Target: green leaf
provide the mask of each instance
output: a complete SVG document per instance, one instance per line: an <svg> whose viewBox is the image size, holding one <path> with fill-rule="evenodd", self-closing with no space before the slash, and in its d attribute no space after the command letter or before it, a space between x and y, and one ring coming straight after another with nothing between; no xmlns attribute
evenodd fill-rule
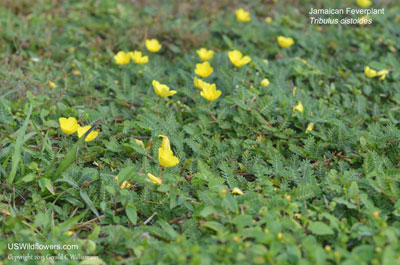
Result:
<svg viewBox="0 0 400 265"><path fill-rule="evenodd" d="M224 226L222 224L212 221L208 221L210 222L206 222L201 225L201 227L204 227L212 230L217 232L218 233L222 233L224 230Z"/></svg>
<svg viewBox="0 0 400 265"><path fill-rule="evenodd" d="M137 214L137 210L135 206L131 204L128 204L125 210L126 214L128 218L132 224L136 225L138 217Z"/></svg>
<svg viewBox="0 0 400 265"><path fill-rule="evenodd" d="M119 183L123 184L121 183L124 181L129 180L131 176L132 176L135 171L135 167L134 166L131 166L124 168L119 172L118 177Z"/></svg>
<svg viewBox="0 0 400 265"><path fill-rule="evenodd" d="M157 225L158 223L164 231L169 235L172 240L176 239L178 237L178 233L173 229L171 225L166 222L162 220L158 220L160 221L157 221Z"/></svg>
<svg viewBox="0 0 400 265"><path fill-rule="evenodd" d="M357 206L347 201L340 198L335 198L334 201L340 204L342 204L346 206L347 208L352 209L356 209L357 207Z"/></svg>
<svg viewBox="0 0 400 265"><path fill-rule="evenodd" d="M200 212L199 215L203 217L206 217L211 214L215 212L215 208L212 206L208 206L204 207Z"/></svg>
<svg viewBox="0 0 400 265"><path fill-rule="evenodd" d="M359 190L358 185L357 183L353 181L354 182L352 182L347 195L350 199L351 198L359 194Z"/></svg>
<svg viewBox="0 0 400 265"><path fill-rule="evenodd" d="M52 194L54 195L55 194L54 189L50 180L46 178L41 178L39 181L39 186L40 186L42 191L44 191L46 189Z"/></svg>
<svg viewBox="0 0 400 265"><path fill-rule="evenodd" d="M322 222L313 222L308 225L308 229L313 233L317 235L330 235L334 234L334 232L329 226Z"/></svg>
<svg viewBox="0 0 400 265"><path fill-rule="evenodd" d="M234 212L238 212L238 205L235 198L232 195L228 194L223 199L223 205L231 211Z"/></svg>

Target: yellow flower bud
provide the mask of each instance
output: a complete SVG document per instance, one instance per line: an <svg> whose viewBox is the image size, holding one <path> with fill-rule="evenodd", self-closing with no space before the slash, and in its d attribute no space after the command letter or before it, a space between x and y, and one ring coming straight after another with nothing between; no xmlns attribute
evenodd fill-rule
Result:
<svg viewBox="0 0 400 265"><path fill-rule="evenodd" d="M150 173L147 174L147 175L154 184L160 185L162 184L162 180L160 178L156 177Z"/></svg>
<svg viewBox="0 0 400 265"><path fill-rule="evenodd" d="M314 123L310 122L312 123L309 123L306 129L305 133L307 134L311 131L312 131L314 127Z"/></svg>
<svg viewBox="0 0 400 265"><path fill-rule="evenodd" d="M235 187L234 189L233 187L232 194L244 195L242 194L244 194L239 188Z"/></svg>
<svg viewBox="0 0 400 265"><path fill-rule="evenodd" d="M367 77L372 78L376 77L377 75L377 74L376 70L371 69L369 66L367 66L364 68L364 72Z"/></svg>
<svg viewBox="0 0 400 265"><path fill-rule="evenodd" d="M328 252L332 251L331 250L331 247L328 245L325 246L325 251Z"/></svg>
<svg viewBox="0 0 400 265"><path fill-rule="evenodd" d="M52 89L56 88L56 84L54 82L50 81L49 82L48 81L49 85Z"/></svg>
<svg viewBox="0 0 400 265"><path fill-rule="evenodd" d="M265 87L269 86L270 83L268 79L264 78L266 79L264 79L261 81L261 85Z"/></svg>

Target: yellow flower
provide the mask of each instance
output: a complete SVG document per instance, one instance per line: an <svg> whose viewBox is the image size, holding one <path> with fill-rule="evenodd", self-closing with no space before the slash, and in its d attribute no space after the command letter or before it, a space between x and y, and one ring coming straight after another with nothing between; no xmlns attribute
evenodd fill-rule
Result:
<svg viewBox="0 0 400 265"><path fill-rule="evenodd" d="M265 87L269 86L270 83L268 79L264 79L261 81L261 85Z"/></svg>
<svg viewBox="0 0 400 265"><path fill-rule="evenodd" d="M228 52L228 56L233 65L237 67L240 67L247 64L251 61L251 58L248 56L243 56L241 52L237 50L233 50L233 51Z"/></svg>
<svg viewBox="0 0 400 265"><path fill-rule="evenodd" d="M143 64L147 63L149 58L147 57L149 56L143 56L141 51L133 51L135 52L130 52L128 53L133 62L137 64Z"/></svg>
<svg viewBox="0 0 400 265"><path fill-rule="evenodd" d="M207 50L206 48L202 48L196 51L201 60L206 61L207 61L213 58L214 52L213 50Z"/></svg>
<svg viewBox="0 0 400 265"><path fill-rule="evenodd" d="M311 131L312 131L314 127L314 123L312 122L310 123L309 123L306 129L305 134L307 134Z"/></svg>
<svg viewBox="0 0 400 265"><path fill-rule="evenodd" d="M296 94L297 87L294 87L293 90L293 96L297 95Z"/></svg>
<svg viewBox="0 0 400 265"><path fill-rule="evenodd" d="M121 65L125 65L129 63L130 59L131 58L129 54L124 52L125 51L119 51L114 57L114 59L116 63L117 64Z"/></svg>
<svg viewBox="0 0 400 265"><path fill-rule="evenodd" d="M235 11L237 20L243 22L247 22L251 20L250 13L241 8Z"/></svg>
<svg viewBox="0 0 400 265"><path fill-rule="evenodd" d="M157 81L155 80L153 80L152 84L157 95L163 98L174 95L174 94L178 92L174 90L170 90L170 89L167 85L161 84Z"/></svg>
<svg viewBox="0 0 400 265"><path fill-rule="evenodd" d="M211 84L207 83L204 82L203 87L202 85L202 90L200 93L200 95L210 101L216 100L222 93L221 91L216 89L216 85L215 84Z"/></svg>
<svg viewBox="0 0 400 265"><path fill-rule="evenodd" d="M121 189L128 188L132 185L128 182L127 181L123 181L123 182L120 187Z"/></svg>
<svg viewBox="0 0 400 265"><path fill-rule="evenodd" d="M270 23L272 22L272 18L270 17L266 17L265 20L265 22L269 24Z"/></svg>
<svg viewBox="0 0 400 265"><path fill-rule="evenodd" d="M72 117L67 118L61 117L60 119L59 117L59 122L61 129L65 134L70 135L76 132L79 126L76 119Z"/></svg>
<svg viewBox="0 0 400 265"><path fill-rule="evenodd" d="M200 76L204 78L208 77L213 71L213 69L209 63L208 61L201 63L196 65L195 73Z"/></svg>
<svg viewBox="0 0 400 265"><path fill-rule="evenodd" d="M203 87L206 83L207 85L207 83L200 79L196 77L194 77L194 86L198 89L202 90Z"/></svg>
<svg viewBox="0 0 400 265"><path fill-rule="evenodd" d="M367 77L372 78L376 77L377 75L377 74L376 70L371 69L369 66L367 66L364 68L364 72Z"/></svg>
<svg viewBox="0 0 400 265"><path fill-rule="evenodd" d="M54 82L50 81L48 83L50 87L54 89L55 87L56 89L56 84Z"/></svg>
<svg viewBox="0 0 400 265"><path fill-rule="evenodd" d="M277 41L280 47L285 48L287 48L293 45L294 44L294 40L290 37L279 36L277 39Z"/></svg>
<svg viewBox="0 0 400 265"><path fill-rule="evenodd" d="M239 188L235 187L234 189L233 187L232 194L244 195L242 194L244 194Z"/></svg>
<svg viewBox="0 0 400 265"><path fill-rule="evenodd" d="M92 127L88 125L89 126L79 127L78 126L77 133L79 138L80 138ZM99 132L94 130L90 132L85 139L85 142L89 142L93 140L97 137Z"/></svg>
<svg viewBox="0 0 400 265"><path fill-rule="evenodd" d="M179 163L179 159L175 156L174 156L172 151L170 147L170 142L168 137L163 135L160 135L158 136L163 138L162 145L158 150L158 159L161 166L166 167L172 167L178 164Z"/></svg>
<svg viewBox="0 0 400 265"><path fill-rule="evenodd" d="M302 113L304 109L302 104L301 101L298 101L298 103L294 108L293 106L293 111L297 110L298 111Z"/></svg>
<svg viewBox="0 0 400 265"><path fill-rule="evenodd" d="M385 80L386 76L389 72L389 71L385 69L383 70L382 70L378 72L377 71L377 76L381 77L378 79L382 81Z"/></svg>
<svg viewBox="0 0 400 265"><path fill-rule="evenodd" d="M145 44L146 47L148 51L152 52L154 53L159 51L162 47L162 46L157 39L146 39Z"/></svg>
<svg viewBox="0 0 400 265"><path fill-rule="evenodd" d="M356 1L358 6L362 8L365 8L371 5L372 5L372 1L368 0L358 0Z"/></svg>
<svg viewBox="0 0 400 265"><path fill-rule="evenodd" d="M160 184L162 184L162 180L160 178L156 177L150 173L147 174L147 175L154 184L162 185Z"/></svg>

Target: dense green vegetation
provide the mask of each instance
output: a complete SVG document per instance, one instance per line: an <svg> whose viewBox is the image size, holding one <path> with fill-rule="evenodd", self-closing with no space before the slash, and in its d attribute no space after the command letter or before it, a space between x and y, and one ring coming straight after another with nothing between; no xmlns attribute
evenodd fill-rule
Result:
<svg viewBox="0 0 400 265"><path fill-rule="evenodd" d="M95 1L5 0L0 8L0 207L0 264L19 264L21 256L37 256L44 260L27 259L26 264L220 264L400 264L400 132L399 128L400 78L400 5L394 1L381 1L370 7L385 8L385 15L370 16L372 25L310 25L308 13L310 8L357 8L356 1L210 1L127 1L107 0ZM208 101L194 85L196 63L202 63L195 50L203 47L213 50L215 54L209 62L214 71L203 81L214 84L221 94L216 100ZM75 133L66 135L60 127L60 117L75 117L81 126L90 126L100 134L87 143ZM163 139L159 135L168 136L173 155L179 159L178 165L162 168L158 156ZM118 65L113 57L120 51L135 51L140 51L149 58L147 63ZM75 250L11 250L11 243L38 243L44 245L79 245ZM251 58L251 62L236 68L227 56L231 50L238 50ZM162 99L156 94L152 84L154 79L168 86L177 94ZM153 54L145 48L145 39L157 38L163 47ZM251 21L240 22L234 13L239 7L251 12ZM295 43L286 49L277 44L278 36L292 37ZM161 186L149 179L148 172L162 180ZM95 255L98 259L83 259Z"/></svg>

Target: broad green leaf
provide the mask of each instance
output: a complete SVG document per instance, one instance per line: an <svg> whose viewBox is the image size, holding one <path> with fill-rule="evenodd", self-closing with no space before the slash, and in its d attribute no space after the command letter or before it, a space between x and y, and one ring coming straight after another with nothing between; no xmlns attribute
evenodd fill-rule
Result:
<svg viewBox="0 0 400 265"><path fill-rule="evenodd" d="M334 234L334 232L329 226L322 222L313 222L308 225L308 230L309 230L313 233L317 235L330 235Z"/></svg>
<svg viewBox="0 0 400 265"><path fill-rule="evenodd" d="M126 214L128 218L132 224L136 225L138 216L137 215L137 210L135 206L131 204L128 204L125 210Z"/></svg>
<svg viewBox="0 0 400 265"><path fill-rule="evenodd" d="M201 225L201 227L203 227L213 230L218 233L220 233L224 231L224 226L222 224L212 221L208 221L210 222L206 222Z"/></svg>

